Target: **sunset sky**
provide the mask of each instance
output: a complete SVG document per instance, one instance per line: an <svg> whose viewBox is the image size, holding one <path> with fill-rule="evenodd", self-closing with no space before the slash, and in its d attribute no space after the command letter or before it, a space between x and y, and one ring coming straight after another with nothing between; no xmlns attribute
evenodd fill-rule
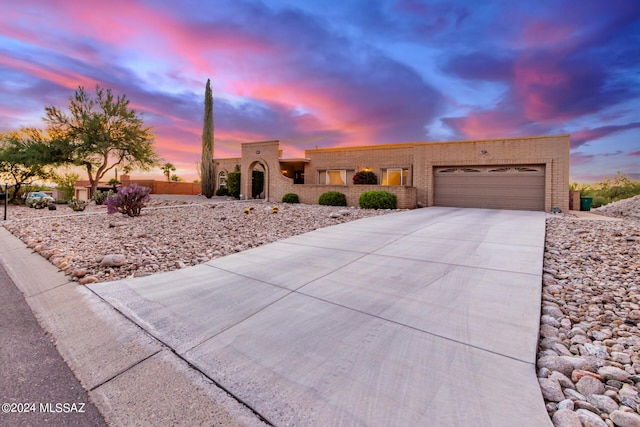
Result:
<svg viewBox="0 0 640 427"><path fill-rule="evenodd" d="M205 82L210 77L214 94L215 157L238 156L241 142L278 139L286 157L300 157L307 148L571 133L571 180L588 183L619 171L640 180L640 0L550 0L528 1L500 0L296 0L108 0L3 0L0 6L0 132L27 126L41 127L45 105L65 106L79 84L91 90L97 84L126 95L155 133L158 152L178 168L177 174L189 180L196 178L196 164L200 157Z"/></svg>

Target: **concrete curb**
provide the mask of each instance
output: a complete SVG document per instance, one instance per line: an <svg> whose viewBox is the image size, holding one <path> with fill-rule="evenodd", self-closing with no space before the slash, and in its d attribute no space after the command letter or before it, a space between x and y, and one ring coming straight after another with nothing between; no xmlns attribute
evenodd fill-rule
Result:
<svg viewBox="0 0 640 427"><path fill-rule="evenodd" d="M33 251L4 228L0 227L0 262L23 295L41 326L50 334L57 348L109 425L115 426L156 425L264 425L256 415L191 366L167 347L122 315L90 290L70 280L45 259Z"/></svg>

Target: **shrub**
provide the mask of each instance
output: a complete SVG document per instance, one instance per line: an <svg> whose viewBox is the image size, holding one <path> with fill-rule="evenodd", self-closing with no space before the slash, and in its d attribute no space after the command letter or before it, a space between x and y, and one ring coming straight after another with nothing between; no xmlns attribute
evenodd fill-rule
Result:
<svg viewBox="0 0 640 427"><path fill-rule="evenodd" d="M264 171L253 170L252 173L252 198L256 198L262 194L264 190Z"/></svg>
<svg viewBox="0 0 640 427"><path fill-rule="evenodd" d="M62 190L63 200L67 201L72 199L75 192L75 183L80 177L78 174L73 173L69 174L63 174L65 175L55 177L54 180L57 185L57 187L61 192Z"/></svg>
<svg viewBox="0 0 640 427"><path fill-rule="evenodd" d="M216 196L227 196L229 195L229 191L228 190L226 187L221 187L216 190Z"/></svg>
<svg viewBox="0 0 640 427"><path fill-rule="evenodd" d="M335 191L331 191L322 194L319 198L319 205L340 206L347 206L346 200L346 196L342 193Z"/></svg>
<svg viewBox="0 0 640 427"><path fill-rule="evenodd" d="M299 203L299 198L297 194L292 193L288 193L283 196L282 201L284 203L291 203L291 204L295 203Z"/></svg>
<svg viewBox="0 0 640 427"><path fill-rule="evenodd" d="M238 166L234 172L229 172L227 176L227 186L229 195L237 199L240 195L240 191L241 173Z"/></svg>
<svg viewBox="0 0 640 427"><path fill-rule="evenodd" d="M112 214L118 212L132 217L140 215L141 210L150 199L149 194L151 190L150 188L138 185L134 183L127 187L120 187L116 194L110 195L106 200L107 210L108 214Z"/></svg>
<svg viewBox="0 0 640 427"><path fill-rule="evenodd" d="M372 185L377 185L377 177L374 172L370 171L363 171L356 172L353 177L353 183L357 185L363 185L367 184Z"/></svg>
<svg viewBox="0 0 640 427"><path fill-rule="evenodd" d="M56 210L57 208L56 204L51 202L47 206L49 210Z"/></svg>
<svg viewBox="0 0 640 427"><path fill-rule="evenodd" d="M113 190L109 190L105 192L104 191L100 191L98 190L93 194L92 199L95 203L97 205L103 205L107 198L112 195L115 194Z"/></svg>
<svg viewBox="0 0 640 427"><path fill-rule="evenodd" d="M74 211L84 211L88 203L87 201L75 199L73 199L68 202L69 207Z"/></svg>
<svg viewBox="0 0 640 427"><path fill-rule="evenodd" d="M572 183L569 189L579 191L582 197L593 197L592 206L594 208L627 198L640 194L640 180L634 180L618 172L615 178L611 178L606 176L599 182L591 184L584 184Z"/></svg>
<svg viewBox="0 0 640 427"><path fill-rule="evenodd" d="M371 191L362 193L359 199L359 204L361 208L368 209L396 209L397 203L397 199L395 195L385 191Z"/></svg>
<svg viewBox="0 0 640 427"><path fill-rule="evenodd" d="M49 202L46 198L27 198L26 203L28 207L38 209L42 209L48 206Z"/></svg>

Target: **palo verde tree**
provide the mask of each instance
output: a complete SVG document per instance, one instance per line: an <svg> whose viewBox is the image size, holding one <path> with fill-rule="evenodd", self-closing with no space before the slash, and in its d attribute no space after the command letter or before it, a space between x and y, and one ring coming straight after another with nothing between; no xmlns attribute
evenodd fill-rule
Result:
<svg viewBox="0 0 640 427"><path fill-rule="evenodd" d="M167 181L170 181L171 176L171 172L177 171L176 170L175 166L171 163L166 163L162 165L161 169L163 172L165 176Z"/></svg>
<svg viewBox="0 0 640 427"><path fill-rule="evenodd" d="M48 166L48 161L46 153L46 143L41 132L37 129L26 128L16 131L0 134L0 179L13 187L10 200L15 201L23 188L32 184L36 181L43 179L49 179L55 177L52 171Z"/></svg>
<svg viewBox="0 0 640 427"><path fill-rule="evenodd" d="M212 91L210 85L210 79L208 79L206 84L205 97L204 122L202 136L202 149L201 172L201 190L203 195L208 198L212 197L214 193L215 187L214 166L213 162L214 142L213 106L213 100Z"/></svg>
<svg viewBox="0 0 640 427"><path fill-rule="evenodd" d="M47 124L51 160L59 164L71 164L85 168L91 185L91 192L95 195L98 183L109 171L118 166L148 170L160 161L153 145L153 136L149 127L145 127L140 113L129 107L129 101L125 95L114 96L110 89L104 90L96 85L95 96L89 95L82 86L71 96L67 112L54 106L46 106L44 120Z"/></svg>

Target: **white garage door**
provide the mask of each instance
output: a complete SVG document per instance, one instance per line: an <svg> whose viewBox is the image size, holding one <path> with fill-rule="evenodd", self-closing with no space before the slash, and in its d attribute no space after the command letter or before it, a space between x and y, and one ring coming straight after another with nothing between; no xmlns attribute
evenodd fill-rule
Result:
<svg viewBox="0 0 640 427"><path fill-rule="evenodd" d="M501 209L528 210L542 211L545 207L545 165L509 165L507 166L455 166L434 168L434 205L439 206Z"/></svg>

